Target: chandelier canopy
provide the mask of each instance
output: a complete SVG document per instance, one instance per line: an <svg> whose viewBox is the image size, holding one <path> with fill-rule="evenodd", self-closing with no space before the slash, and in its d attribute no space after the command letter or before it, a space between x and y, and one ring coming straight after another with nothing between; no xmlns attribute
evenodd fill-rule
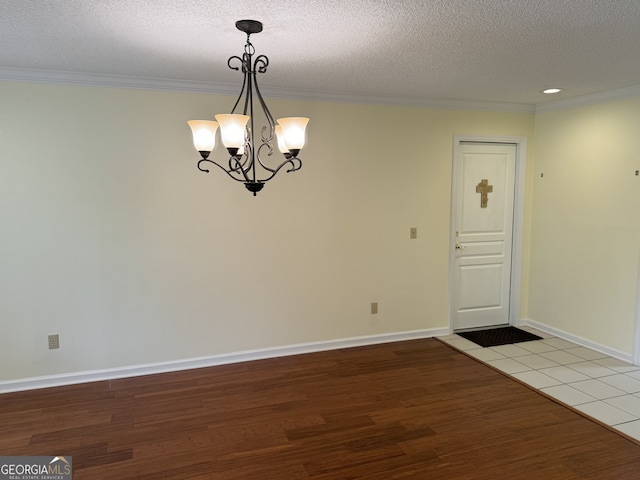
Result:
<svg viewBox="0 0 640 480"><path fill-rule="evenodd" d="M253 20L241 20L236 22L236 28L248 35L242 57L233 56L228 59L228 67L237 71L241 70L244 76L242 88L230 114L215 114L216 121L204 120L191 120L187 122L192 131L194 145L202 158L198 163L198 169L208 173L207 163L217 166L235 180L244 183L246 188L255 196L263 187L265 182L272 179L281 169L286 168L287 173L301 169L302 161L297 157L305 142L305 131L309 118L297 117L279 118L276 123L263 98L257 83L257 74L266 72L270 60L264 55L255 56L255 49L250 40L251 35L262 31L263 27L261 22ZM220 128L221 139L229 155L228 161L224 165L209 158L215 147L218 127ZM275 143L285 158L280 164L270 165L266 157L272 157ZM254 107L254 99L259 105L265 123L256 135L257 111ZM236 112L241 104L241 114Z"/></svg>

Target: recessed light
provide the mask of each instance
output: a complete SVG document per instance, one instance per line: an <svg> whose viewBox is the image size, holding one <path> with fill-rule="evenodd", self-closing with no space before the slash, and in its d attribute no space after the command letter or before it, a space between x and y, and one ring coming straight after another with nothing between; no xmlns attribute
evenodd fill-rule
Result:
<svg viewBox="0 0 640 480"><path fill-rule="evenodd" d="M553 94L561 92L563 90L560 88L548 88L544 90L543 89L542 93L547 94Z"/></svg>

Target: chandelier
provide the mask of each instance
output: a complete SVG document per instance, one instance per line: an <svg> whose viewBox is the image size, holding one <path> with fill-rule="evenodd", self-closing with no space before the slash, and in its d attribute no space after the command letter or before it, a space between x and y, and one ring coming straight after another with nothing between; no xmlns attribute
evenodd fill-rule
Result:
<svg viewBox="0 0 640 480"><path fill-rule="evenodd" d="M192 131L194 146L202 158L198 163L198 170L208 173L207 163L217 166L235 180L244 183L246 188L255 195L264 188L264 183L273 178L284 167L288 173L301 169L302 163L298 156L305 143L305 130L309 119L300 117L279 118L276 123L263 98L257 83L257 74L266 72L269 62L268 56L262 55L254 57L255 49L250 40L251 35L262 31L263 27L261 22L253 20L241 20L236 22L236 28L248 35L242 57L233 56L228 59L227 66L233 70L241 70L244 76L242 88L230 114L214 115L217 121L201 120L191 120L187 122ZM229 155L228 162L221 164L209 158L215 146L217 128L220 127L221 139ZM266 124L261 127L259 137L256 133L256 112L253 100L257 100ZM274 142L285 158L281 163L273 162L269 163L267 158L274 154ZM240 105L243 113L235 113Z"/></svg>

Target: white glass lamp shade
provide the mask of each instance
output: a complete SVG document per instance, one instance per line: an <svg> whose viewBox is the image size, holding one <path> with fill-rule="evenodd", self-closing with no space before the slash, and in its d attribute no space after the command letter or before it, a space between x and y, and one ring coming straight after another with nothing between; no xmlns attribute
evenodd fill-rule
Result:
<svg viewBox="0 0 640 480"><path fill-rule="evenodd" d="M282 154L289 153L289 149L287 147L285 143L284 135L282 126L280 125L276 125L275 128L275 133L277 138L277 142L279 150L280 150Z"/></svg>
<svg viewBox="0 0 640 480"><path fill-rule="evenodd" d="M215 146L216 136L216 132L219 125L218 122L203 120L191 120L187 122L192 131L194 147L198 152L209 152L213 150Z"/></svg>
<svg viewBox="0 0 640 480"><path fill-rule="evenodd" d="M243 146L245 142L245 131L247 123L250 117L245 115L229 114L220 114L215 116L216 120L220 123L222 141L227 148L239 148Z"/></svg>
<svg viewBox="0 0 640 480"><path fill-rule="evenodd" d="M299 150L303 148L305 143L305 132L308 121L309 123L309 118L299 117L289 117L276 120L282 127L284 139L284 142L288 150Z"/></svg>

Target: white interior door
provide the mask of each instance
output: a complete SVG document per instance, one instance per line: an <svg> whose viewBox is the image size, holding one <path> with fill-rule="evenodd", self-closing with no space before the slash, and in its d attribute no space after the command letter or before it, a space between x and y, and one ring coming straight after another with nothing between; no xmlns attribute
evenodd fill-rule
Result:
<svg viewBox="0 0 640 480"><path fill-rule="evenodd" d="M516 145L506 144L461 143L457 154L456 203L454 250L453 313L452 321L454 330L509 324L514 203L516 154Z"/></svg>

